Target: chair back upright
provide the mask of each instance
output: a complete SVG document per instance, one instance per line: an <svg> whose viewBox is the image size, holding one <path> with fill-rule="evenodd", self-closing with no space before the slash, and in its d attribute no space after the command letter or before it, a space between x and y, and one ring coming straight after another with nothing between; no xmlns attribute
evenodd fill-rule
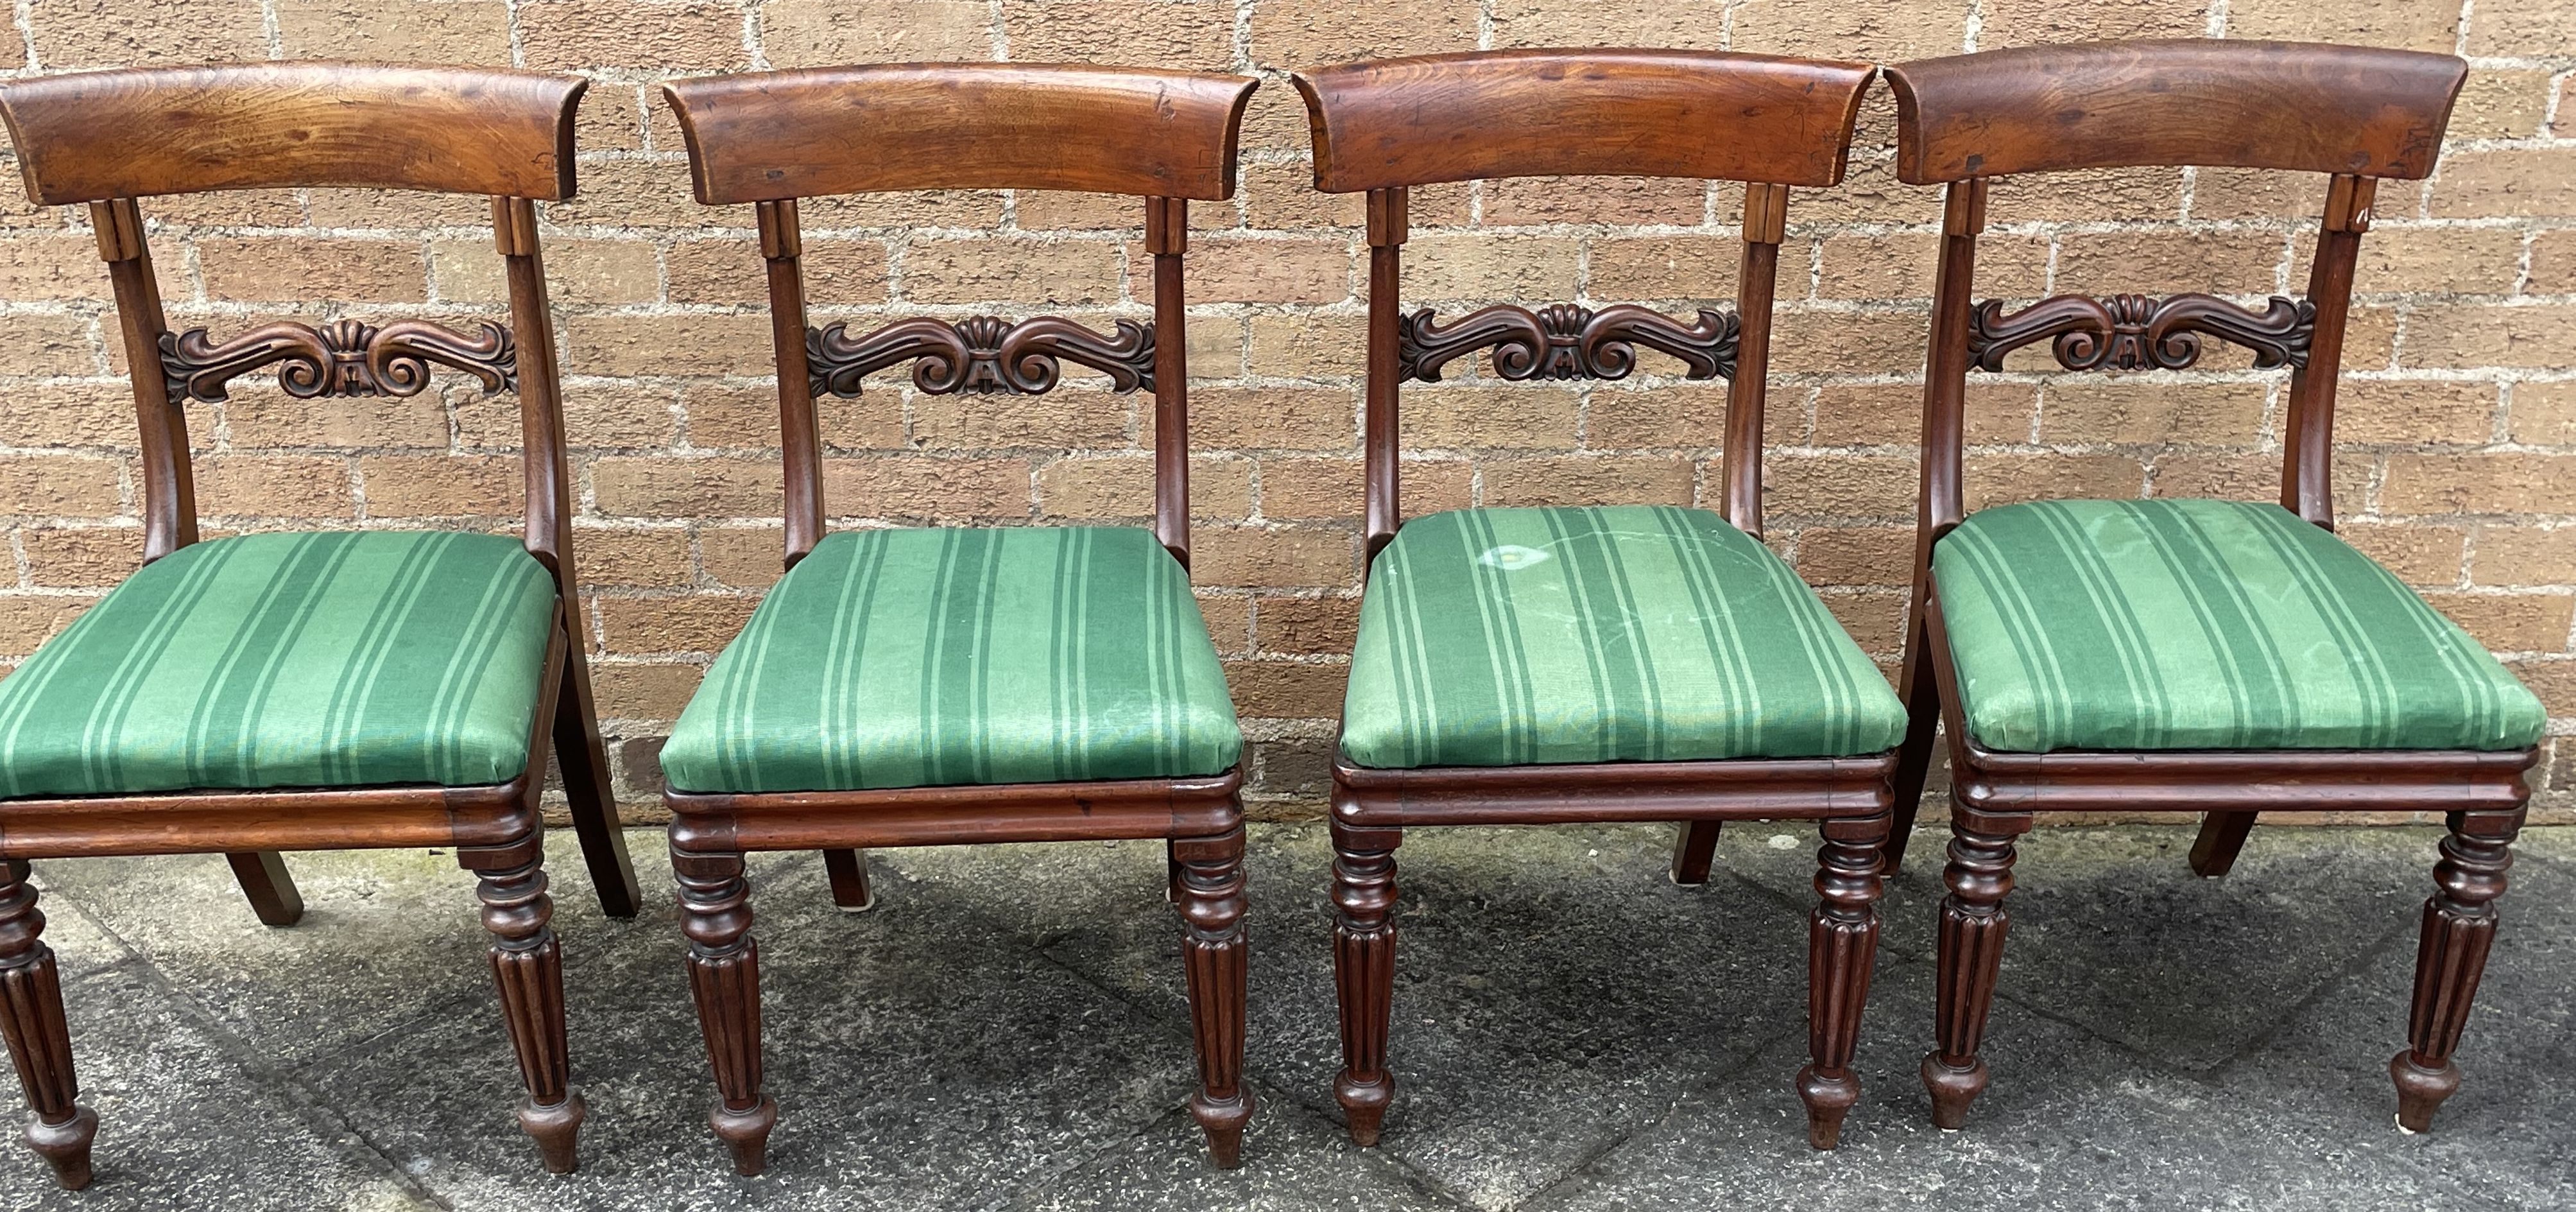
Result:
<svg viewBox="0 0 2576 1212"><path fill-rule="evenodd" d="M86 204L113 286L139 423L146 563L199 538L184 404L225 401L230 380L274 366L283 389L294 397L415 395L427 387L433 365L468 374L490 392L514 389L522 411L525 545L553 574L567 601L574 590L567 531L570 510L555 343L538 243L535 204L574 196L573 113L587 82L582 77L501 69L297 62L139 68L35 77L0 83L0 105L31 200L43 205ZM173 334L168 328L137 199L150 196L271 188L362 188L488 195L510 295L508 324L481 322L471 334L426 319L277 321L222 339L201 328ZM577 612L566 611L578 652Z"/></svg>
<svg viewBox="0 0 2576 1212"><path fill-rule="evenodd" d="M815 400L818 393L854 397L868 373L910 362L920 391L1037 394L1053 389L1067 360L1103 372L1117 391L1151 390L1156 400L1154 533L1186 568L1189 556L1187 378L1182 270L1190 200L1228 200L1235 190L1238 128L1255 79L1226 75L1104 66L958 63L858 66L696 78L663 86L685 134L697 199L706 205L753 204L767 273L782 420L787 565L792 567L822 538L824 519ZM800 197L932 189L1078 190L1140 196L1145 202L1145 242L1154 262L1153 320L1119 322L1111 335L1062 318L916 317L853 336L843 324L809 327L801 269Z"/></svg>
<svg viewBox="0 0 2576 1212"><path fill-rule="evenodd" d="M1789 186L1832 186L1842 179L1860 97L1875 71L1865 64L1717 52L1587 49L1482 51L1365 62L1301 73L1293 78L1308 106L1319 190L1367 193L1369 347L1364 422L1366 552L1373 557L1401 526L1397 396L1405 380L1437 381L1446 361L1491 347L1494 368L1505 379L1618 379L1633 370L1638 344L1680 358L1690 378L1730 380L1723 467L1724 516L1759 537L1762 417L1774 288ZM1409 230L1408 189L1425 184L1534 176L1610 176L1709 179L1745 182L1742 265L1735 314L1704 310L1689 324L1631 304L1496 305L1441 326L1429 311L1401 314L1401 251Z"/></svg>
<svg viewBox="0 0 2576 1212"><path fill-rule="evenodd" d="M2340 45L2187 39L2037 46L1919 61L1886 68L1899 108L1898 176L1907 183L1947 186L1927 368L1916 573L1916 617L1933 544L1962 519L1963 402L1968 369L1998 370L2012 350L2047 339L2057 364L2070 369L2179 369L2195 364L2207 337L2251 349L2256 367L2292 367L2280 501L2300 517L2330 529L2332 415L2358 245L2380 179L2421 179L2431 173L2467 64L2450 55ZM1992 178L2016 174L2153 166L2230 167L2328 174L2329 183L2305 298L2273 297L2253 308L2207 294L2054 296L2007 315L2000 303L1973 299L1974 256Z"/></svg>

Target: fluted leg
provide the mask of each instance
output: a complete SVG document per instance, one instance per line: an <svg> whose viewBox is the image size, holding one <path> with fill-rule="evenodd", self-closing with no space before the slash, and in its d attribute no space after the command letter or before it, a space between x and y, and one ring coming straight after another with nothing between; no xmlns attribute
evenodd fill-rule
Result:
<svg viewBox="0 0 2576 1212"><path fill-rule="evenodd" d="M1876 904L1882 892L1881 855L1890 821L1883 815L1859 820L1825 821L1814 886L1821 900L1810 921L1809 993L1810 1063L1797 1074L1797 1089L1808 1110L1811 1146L1820 1150L1835 1148L1845 1116L1858 1099L1860 1086L1851 1066L1872 972L1879 928Z"/></svg>
<svg viewBox="0 0 2576 1212"><path fill-rule="evenodd" d="M80 1190L91 1183L91 1148L97 1125L96 1114L79 1100L55 956L41 940L45 919L37 907L36 890L25 882L29 871L24 862L12 860L0 865L0 1039L4 1039L34 1116L24 1133L28 1142L51 1165L58 1183L67 1190Z"/></svg>
<svg viewBox="0 0 2576 1212"><path fill-rule="evenodd" d="M1988 1072L1978 1053L1996 984L2009 918L2002 905L2011 888L2015 837L2030 826L2029 814L1983 814L1953 806L1953 834L1944 878L1950 891L1942 903L1937 946L1936 1015L1939 1046L1924 1059L1922 1075L1933 1102L1935 1125L1949 1130L1963 1126L1969 1106L1988 1084Z"/></svg>
<svg viewBox="0 0 2576 1212"><path fill-rule="evenodd" d="M1242 1079L1247 989L1244 880L1241 868L1245 832L1240 827L1222 836L1173 840L1169 854L1180 869L1177 905L1184 924L1184 958L1201 1087L1190 1099L1191 1112L1206 1135L1213 1162L1222 1169L1239 1165L1243 1133L1253 1111L1253 1098Z"/></svg>
<svg viewBox="0 0 2576 1212"><path fill-rule="evenodd" d="M1392 915L1397 895L1394 852L1403 837L1400 829L1347 828L1337 821L1331 826L1334 845L1335 962L1343 1058L1335 1089L1353 1142L1365 1148L1377 1144L1394 1085L1386 1065L1393 982L1396 930Z"/></svg>
<svg viewBox="0 0 2576 1212"><path fill-rule="evenodd" d="M494 938L488 958L527 1094L517 1113L522 1127L539 1146L547 1170L561 1175L577 1169L576 1142L587 1109L580 1095L570 1087L560 946L550 924L552 908L539 852L531 845L509 851L514 865L477 868L483 923ZM478 860L476 852L466 851L460 857L470 866Z"/></svg>
<svg viewBox="0 0 2576 1212"><path fill-rule="evenodd" d="M1685 821L1679 825L1669 876L1676 885L1691 886L1704 884L1708 878L1721 828L1721 821Z"/></svg>
<svg viewBox="0 0 2576 1212"><path fill-rule="evenodd" d="M298 923L305 909L299 893L279 854L273 851L228 853L225 858L261 923L274 927L287 927Z"/></svg>
<svg viewBox="0 0 2576 1212"><path fill-rule="evenodd" d="M778 1118L775 1103L763 1094L761 1027L756 940L748 933L753 920L741 853L694 853L673 850L693 995L719 1096L709 1118L714 1132L729 1146L737 1173L753 1177L764 1170L766 1142Z"/></svg>
<svg viewBox="0 0 2576 1212"><path fill-rule="evenodd" d="M2190 865L2197 874L2205 878L2218 878L2227 874L2256 822L2258 813L2254 811L2214 811L2206 814L2189 856Z"/></svg>
<svg viewBox="0 0 2576 1212"><path fill-rule="evenodd" d="M2499 920L2493 903L2505 890L2511 843L2521 824L2521 811L2506 813L2451 813L2434 873L2437 890L2424 905L2407 1049L2394 1056L2389 1067L2399 1095L2398 1124L2410 1132L2428 1131L2438 1106L2459 1089L2461 1077L2452 1057L2466 1023Z"/></svg>
<svg viewBox="0 0 2576 1212"><path fill-rule="evenodd" d="M828 882L835 905L843 912L855 913L867 911L873 907L873 893L868 879L865 852L857 849L835 848L823 851Z"/></svg>

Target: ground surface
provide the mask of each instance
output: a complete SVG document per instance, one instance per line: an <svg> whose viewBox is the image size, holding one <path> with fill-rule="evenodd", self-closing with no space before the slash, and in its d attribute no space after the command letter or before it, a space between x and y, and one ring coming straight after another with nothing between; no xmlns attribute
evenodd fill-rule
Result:
<svg viewBox="0 0 2576 1212"><path fill-rule="evenodd" d="M2468 1083L2424 1137L2397 1133L2385 1063L2401 1042L2415 931L2435 830L2261 828L2226 881L2190 877L2184 828L2057 829L2030 835L1988 1056L1997 1077L1963 1133L1935 1131L1914 1072L1929 1038L1937 840L1927 836L1889 894L1886 937L1860 1055L1865 1091L1836 1154L1811 1153L1790 1081L1804 1054L1803 975L1812 831L1730 825L1711 884L1682 890L1665 882L1666 828L1419 831L1399 853L1404 898L1393 1063L1400 1087L1381 1150L1350 1149L1328 1090L1337 1061L1320 827L1255 827L1251 1071L1261 1105L1239 1173L1207 1170L1183 1103L1192 1082L1175 923L1161 897L1159 845L1137 843L875 852L880 908L858 917L833 912L815 855L760 858L753 869L768 1011L769 1086L784 1110L767 1178L735 1179L701 1120L709 1092L655 836L633 836L655 904L636 922L603 920L566 835L555 848L576 1077L591 1105L579 1176L548 1178L509 1117L516 1081L483 963L468 881L442 853L290 855L310 910L298 928L261 928L215 858L38 863L88 1101L101 1113L96 1186L78 1197L52 1191L32 1153L0 1148L0 1208L685 1209L1171 1208L1556 1209L1764 1207L2539 1208L2576 1206L2576 830L2531 830L2520 848L2502 934L2460 1056Z"/></svg>

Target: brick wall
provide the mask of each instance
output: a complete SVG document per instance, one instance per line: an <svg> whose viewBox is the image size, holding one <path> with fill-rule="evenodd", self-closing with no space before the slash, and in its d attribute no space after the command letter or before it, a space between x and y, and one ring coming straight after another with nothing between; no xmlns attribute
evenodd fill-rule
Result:
<svg viewBox="0 0 2576 1212"><path fill-rule="evenodd" d="M1103 60L1259 73L1237 203L1196 205L1190 279L1199 594L1249 728L1260 811L1315 814L1356 611L1363 253L1356 202L1310 191L1303 115L1283 71L1356 57L1523 45L1634 43L1896 59L2046 40L2200 34L2360 41L2466 54L2475 65L2436 180L2385 187L2359 275L2337 472L2346 533L2497 651L2551 704L2560 750L2576 742L2576 0L2224 0L2067 5L2024 0L764 0L26 0L0 64L28 72L206 58L363 57L508 63L594 75L581 118L581 200L547 210L599 692L629 809L653 819L658 738L776 573L781 542L768 335L749 207L703 209L688 197L681 144L651 85L670 74L892 59ZM1892 661L1907 573L1921 357L1938 196L1892 179L1892 106L1882 85L1866 104L1850 184L1792 196L1768 425L1771 537L1868 648ZM28 653L134 565L140 545L132 424L106 284L83 213L0 204L0 496L13 566L0 576L0 658ZM1038 399L918 397L891 375L859 402L826 402L827 503L846 524L1138 519L1148 508L1150 418L1142 401L1080 386ZM229 405L190 408L209 529L511 524L516 419L506 396L300 402L246 386ZM232 330L337 297L350 315L491 315L504 294L481 202L310 191L147 203L174 325ZM1143 316L1149 283L1133 204L1078 195L962 193L810 202L805 211L816 322L934 311ZM1689 182L1506 182L1420 191L1407 302L1458 309L1497 299L1656 302L1676 310L1733 296L1738 190ZM2011 373L1978 379L1970 391L1970 503L2052 494L2272 496L2285 381L2219 355L2194 372L2122 376ZM2019 180L1996 188L1980 269L1989 294L2210 288L2251 296L2300 289L2322 183L2204 169ZM1407 393L1409 507L1630 500L1714 504L1723 388L1644 375L1590 388L1463 380ZM2576 802L2575 755L2539 776L2554 815Z"/></svg>

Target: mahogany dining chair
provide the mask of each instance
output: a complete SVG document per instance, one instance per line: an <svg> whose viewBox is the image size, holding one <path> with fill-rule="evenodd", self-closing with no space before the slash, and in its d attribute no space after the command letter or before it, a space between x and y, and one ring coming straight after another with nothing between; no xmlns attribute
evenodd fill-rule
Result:
<svg viewBox="0 0 2576 1212"><path fill-rule="evenodd" d="M1814 819L1823 832L1810 951L1810 1063L1796 1076L1814 1148L1832 1148L1859 1088L1851 1061L1878 933L1880 850L1890 823L1890 776L1905 718L1883 675L1762 537L1761 441L1775 282L1790 187L1839 183L1869 65L1738 54L1655 50L1529 50L1462 53L1349 64L1295 76L1309 109L1318 189L1365 193L1369 271L1363 527L1370 561L1334 771L1331 811L1336 962L1344 1065L1335 1088L1354 1142L1375 1145L1393 1092L1387 1056L1396 932L1395 852L1409 827L1678 821L1673 878L1703 884L1722 820ZM1729 378L1721 513L1670 506L1454 510L1404 522L1399 502L1398 388L1487 348L1502 379L1621 379L1639 366L1638 345L1675 358L1689 379ZM1705 310L1688 323L1630 304L1494 305L1442 324L1429 309L1402 314L1400 272L1411 188L1436 183L1560 174L1743 181L1742 268L1734 312Z"/></svg>
<svg viewBox="0 0 2576 1212"><path fill-rule="evenodd" d="M571 1171L585 1103L569 1083L559 945L551 928L540 812L548 737L603 909L631 917L637 902L593 705L572 557L558 370L533 204L573 196L573 117L584 79L519 71L322 63L259 63L89 72L0 82L0 103L31 199L42 206L85 203L114 292L139 425L143 565L0 683L0 1026L36 1117L27 1135L68 1189L87 1184L96 1117L79 1099L57 973L27 860L223 851L262 922L293 925L303 908L277 850L448 847L477 878L494 977L527 1094L517 1114L551 1171ZM523 420L524 528L521 537L429 530L274 533L200 539L184 404L226 402L231 380L273 367L289 397L417 395L435 365L516 394ZM482 320L468 333L420 319L277 320L228 337L168 330L138 197L226 190L347 187L487 195L511 294L506 323Z"/></svg>
<svg viewBox="0 0 2576 1212"><path fill-rule="evenodd" d="M2260 811L2435 811L2448 819L2423 920L2407 1046L2391 1062L2403 1128L2422 1132L2461 1079L2452 1058L2488 953L2545 711L2483 647L2333 531L2332 425L2357 253L2379 182L2430 175L2467 65L2450 55L2318 44L2177 40L2034 46L1889 67L1899 109L1898 177L1947 190L1927 370L1915 586L1902 687L1913 717L1896 791L1900 854L1940 725L1952 764L1952 831L1938 931L1937 1044L1921 1067L1939 1125L1956 1129L1989 1079L1979 1049L1998 980L2017 838L2043 811L2205 813L2190 863L2204 877L2226 873ZM1963 404L1969 370L1999 371L2012 351L2044 341L2057 366L2079 371L2183 369L2197 364L2208 340L2243 346L2255 368L2289 369L2279 504L2189 499L2057 500L1963 510ZM2017 308L1975 299L1971 278L1991 180L2019 174L2145 166L2218 166L2327 176L2307 293L2244 303L2207 294L2054 296Z"/></svg>
<svg viewBox="0 0 2576 1212"><path fill-rule="evenodd" d="M699 202L753 205L767 275L782 426L786 573L709 671L662 752L691 979L719 1095L710 1121L742 1174L760 1173L778 1109L763 1089L758 975L745 852L823 849L843 908L867 904L862 846L1166 838L1201 1080L1189 1103L1218 1166L1235 1166L1253 1098L1242 1078L1245 982L1241 735L1218 661L1189 585L1187 389L1182 274L1190 201L1232 197L1240 116L1256 81L1236 76L1095 66L906 64L705 77L664 86L685 135ZM869 373L910 364L917 392L1042 394L1057 386L1063 361L1099 371L1116 391L1154 394L1152 526L826 530L816 397L856 397ZM1079 190L1141 196L1154 285L1151 321L1120 320L1108 335L1063 318L910 317L863 334L807 324L797 202L810 196L927 189Z"/></svg>

